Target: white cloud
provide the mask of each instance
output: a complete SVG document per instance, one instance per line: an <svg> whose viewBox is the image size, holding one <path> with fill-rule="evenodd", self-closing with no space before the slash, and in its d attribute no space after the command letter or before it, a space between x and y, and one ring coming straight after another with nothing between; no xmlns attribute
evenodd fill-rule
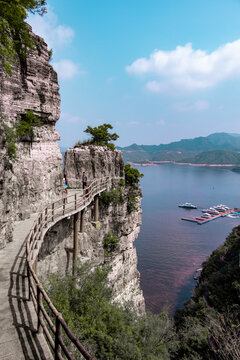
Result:
<svg viewBox="0 0 240 360"><path fill-rule="evenodd" d="M158 126L164 126L165 125L165 121L162 119L159 120L154 123Z"/></svg>
<svg viewBox="0 0 240 360"><path fill-rule="evenodd" d="M66 113L61 113L61 119L62 119L67 122L70 123L79 123L77 122L85 123L86 121L82 119L78 116L73 115Z"/></svg>
<svg viewBox="0 0 240 360"><path fill-rule="evenodd" d="M56 48L64 46L70 43L75 35L73 30L70 26L62 25L58 24L58 19L49 5L47 10L48 10L47 14L41 16L33 15L29 15L28 20L27 18L28 23L32 26L34 32L38 35L44 38L45 42L47 43L49 48Z"/></svg>
<svg viewBox="0 0 240 360"><path fill-rule="evenodd" d="M140 125L140 122L138 121L130 121L126 124L132 126L136 126Z"/></svg>
<svg viewBox="0 0 240 360"><path fill-rule="evenodd" d="M86 74L86 72L79 69L79 65L68 59L64 59L57 62L53 62L52 64L53 68L57 71L59 78L63 80L68 80L73 78L77 75L81 75Z"/></svg>
<svg viewBox="0 0 240 360"><path fill-rule="evenodd" d="M199 89L203 89L212 87L224 80L233 78L240 77L240 39L231 43L227 43L211 53L201 50L193 50L191 42L183 46L177 46L175 50L169 51L155 50L150 54L149 58L141 58L134 61L131 65L126 67L126 71L131 74L140 75L146 75L155 77L147 82L146 86L149 91L156 93L170 91L191 91Z"/></svg>
<svg viewBox="0 0 240 360"><path fill-rule="evenodd" d="M208 102L207 101L199 100L192 104L181 103L177 103L172 106L172 107L174 110L182 112L199 111L203 111L209 109L210 106Z"/></svg>

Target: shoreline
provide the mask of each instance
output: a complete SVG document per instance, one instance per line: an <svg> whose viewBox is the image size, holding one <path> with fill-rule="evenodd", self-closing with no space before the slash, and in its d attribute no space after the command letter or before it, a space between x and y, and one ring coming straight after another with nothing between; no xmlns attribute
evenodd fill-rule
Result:
<svg viewBox="0 0 240 360"><path fill-rule="evenodd" d="M166 164L183 165L193 166L208 167L235 167L240 165L234 164L201 164L187 163L183 163L171 161L154 161L151 163L139 163L127 162L131 165L147 167L145 166L156 166L159 164Z"/></svg>

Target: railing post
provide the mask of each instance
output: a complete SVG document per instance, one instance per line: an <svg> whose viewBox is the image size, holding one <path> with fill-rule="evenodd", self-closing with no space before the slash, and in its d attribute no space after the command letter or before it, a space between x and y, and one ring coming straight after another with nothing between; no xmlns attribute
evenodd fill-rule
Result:
<svg viewBox="0 0 240 360"><path fill-rule="evenodd" d="M31 295L31 274L29 266L29 262L27 260L27 268L28 284L28 299L30 302L32 298Z"/></svg>
<svg viewBox="0 0 240 360"><path fill-rule="evenodd" d="M64 196L63 201L63 216L65 213L65 209L66 199Z"/></svg>
<svg viewBox="0 0 240 360"><path fill-rule="evenodd" d="M74 214L74 233L73 250L73 270L72 270L74 278L76 277L77 270L77 266L78 250L78 240L79 222L79 213L75 213L77 214Z"/></svg>
<svg viewBox="0 0 240 360"><path fill-rule="evenodd" d="M75 210L77 210L77 193L75 193Z"/></svg>
<svg viewBox="0 0 240 360"><path fill-rule="evenodd" d="M42 304L42 294L38 285L37 286L37 319L38 317L37 332L40 333L44 330L42 330L41 321L43 317L41 310Z"/></svg>
<svg viewBox="0 0 240 360"><path fill-rule="evenodd" d="M80 233L83 233L84 231L84 226L85 218L84 220L85 212L85 208L81 210L80 225Z"/></svg>
<svg viewBox="0 0 240 360"><path fill-rule="evenodd" d="M99 217L99 197L97 194L94 198L94 221L97 222Z"/></svg>
<svg viewBox="0 0 240 360"><path fill-rule="evenodd" d="M52 207L52 222L54 222L54 206L55 204L53 202Z"/></svg>
<svg viewBox="0 0 240 360"><path fill-rule="evenodd" d="M59 360L61 355L61 347L59 339L61 338L61 324L57 315L56 320L56 326L55 341L54 358L55 360Z"/></svg>
<svg viewBox="0 0 240 360"><path fill-rule="evenodd" d="M46 208L45 211L45 227L47 227L48 215L48 208Z"/></svg>

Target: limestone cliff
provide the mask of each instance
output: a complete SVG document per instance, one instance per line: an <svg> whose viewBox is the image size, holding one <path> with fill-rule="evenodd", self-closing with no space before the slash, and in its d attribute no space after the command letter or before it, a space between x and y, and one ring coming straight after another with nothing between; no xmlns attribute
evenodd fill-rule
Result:
<svg viewBox="0 0 240 360"><path fill-rule="evenodd" d="M87 176L89 182L96 178L100 177L122 177L124 172L124 163L121 151L112 151L108 149L110 148L90 145L91 146L82 146L75 148L69 149L65 154L65 163L66 165L64 169L68 185L71 188L77 188L82 186L82 173L85 172Z"/></svg>
<svg viewBox="0 0 240 360"><path fill-rule="evenodd" d="M49 63L49 56L46 44L43 39L32 33L34 41L34 49L27 60L20 60L13 66L13 73L11 77L7 76L0 63L0 180L0 248L4 247L8 241L12 241L12 221L27 218L31 212L39 211L46 202L60 195L62 188L62 157L56 141L60 138L55 128L55 124L60 114L60 99L57 75ZM3 124L13 127L15 123L25 115L27 109L31 111L41 120L39 126L35 127L33 140L25 139L16 143L18 149L17 153L18 161L12 162L6 150L6 135L3 128Z"/></svg>
<svg viewBox="0 0 240 360"><path fill-rule="evenodd" d="M111 268L109 278L112 282L114 290L114 301L121 303L133 302L135 308L142 312L145 308L144 300L139 280L139 273L137 269L137 257L134 242L139 233L141 220L141 194L140 190L136 190L136 203L133 211L129 212L128 203L129 191L132 191L123 186L119 186L119 179L112 185L121 189L122 201L105 205L101 201L100 196L100 226L96 228L93 218L93 206L89 206L85 213L85 222L84 231L78 233L79 251L78 259L82 263L89 262L95 266L106 264ZM102 147L91 146L67 150L65 157L65 171L67 182L71 187L81 187L81 180L82 172L85 171L89 179L98 178L105 176L114 176L118 177L124 175L124 170L122 154L120 151L115 151ZM40 252L38 267L39 273L44 276L53 272L62 272L71 271L72 265L72 254L66 250L73 247L73 219L69 217L55 225L48 233ZM119 243L116 249L110 253L104 251L103 241L105 236L109 232L118 237Z"/></svg>

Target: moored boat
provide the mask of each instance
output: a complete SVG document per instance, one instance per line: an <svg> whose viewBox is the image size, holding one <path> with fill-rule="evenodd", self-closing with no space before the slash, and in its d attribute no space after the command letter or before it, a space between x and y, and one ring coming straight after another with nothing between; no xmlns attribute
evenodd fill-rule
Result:
<svg viewBox="0 0 240 360"><path fill-rule="evenodd" d="M179 204L178 207L189 209L197 209L197 206L194 205L190 203L186 202L185 204Z"/></svg>

